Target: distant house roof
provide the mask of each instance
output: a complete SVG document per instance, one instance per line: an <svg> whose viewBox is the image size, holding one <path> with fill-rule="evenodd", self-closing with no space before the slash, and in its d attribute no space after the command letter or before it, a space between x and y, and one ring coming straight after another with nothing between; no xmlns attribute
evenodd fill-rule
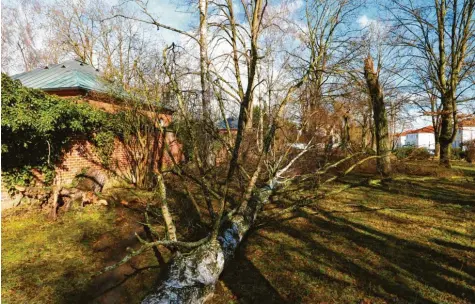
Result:
<svg viewBox="0 0 475 304"><path fill-rule="evenodd" d="M463 128L464 127L475 127L475 118L466 118L468 119L464 119L460 121L459 122L459 126Z"/></svg>
<svg viewBox="0 0 475 304"><path fill-rule="evenodd" d="M230 129L232 130L234 129L238 129L238 119L234 117L230 117L226 119L226 120L228 124ZM227 123L223 120L219 122L217 126L219 130L225 130L227 129L226 124Z"/></svg>
<svg viewBox="0 0 475 304"><path fill-rule="evenodd" d="M405 131L399 134L399 136L405 136L409 134L426 133L434 133L434 129L433 126L427 126L419 129L411 130L409 130Z"/></svg>
<svg viewBox="0 0 475 304"><path fill-rule="evenodd" d="M70 89L80 89L88 91L105 92L107 91L105 85L100 78L101 74L94 67L79 60L70 60L62 63L50 65L27 72L26 72L12 76L12 78L20 80L23 85L28 87L40 89L47 91L54 91Z"/></svg>

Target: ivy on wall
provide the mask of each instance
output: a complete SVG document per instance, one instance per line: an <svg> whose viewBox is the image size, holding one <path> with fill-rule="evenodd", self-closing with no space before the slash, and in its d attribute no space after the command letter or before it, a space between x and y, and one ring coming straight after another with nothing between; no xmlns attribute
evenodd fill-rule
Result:
<svg viewBox="0 0 475 304"><path fill-rule="evenodd" d="M1 146L2 160L1 168L3 182L8 186L15 185L28 185L32 178L31 169L36 168L43 172L48 182L52 182L54 175L54 166L61 158L62 154L72 139L78 136L82 136L93 141L95 137L99 139L98 143L105 148L100 157L106 159L112 151L105 151L114 135L108 129L109 114L93 108L88 103L78 103L71 99L63 99L46 93L40 90L24 87L18 80L14 80L2 73L2 89L1 93L2 113L1 128L2 142Z"/></svg>

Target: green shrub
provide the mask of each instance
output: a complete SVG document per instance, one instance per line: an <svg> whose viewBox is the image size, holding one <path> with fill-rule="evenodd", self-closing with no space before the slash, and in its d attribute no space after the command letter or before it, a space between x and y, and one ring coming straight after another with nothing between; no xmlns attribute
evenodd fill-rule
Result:
<svg viewBox="0 0 475 304"><path fill-rule="evenodd" d="M115 134L111 131L105 131L97 134L93 137L93 142L95 146L96 152L102 164L107 167L110 166L111 157L115 147L114 144Z"/></svg>
<svg viewBox="0 0 475 304"><path fill-rule="evenodd" d="M466 155L465 150L464 152L462 148L460 148L456 147L458 148L452 148L451 151L451 159L454 160L460 160L464 159Z"/></svg>
<svg viewBox="0 0 475 304"><path fill-rule="evenodd" d="M465 158L467 162L471 163L475 162L475 140L473 140L464 144L464 145L466 148L465 154Z"/></svg>
<svg viewBox="0 0 475 304"><path fill-rule="evenodd" d="M404 146L406 147L401 147L396 149L394 152L394 154L397 158L398 159L405 159L409 157L415 149L415 147L413 146Z"/></svg>

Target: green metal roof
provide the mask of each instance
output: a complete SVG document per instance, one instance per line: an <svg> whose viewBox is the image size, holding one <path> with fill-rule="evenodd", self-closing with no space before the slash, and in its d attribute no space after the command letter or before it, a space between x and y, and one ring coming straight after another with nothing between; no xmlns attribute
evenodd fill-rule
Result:
<svg viewBox="0 0 475 304"><path fill-rule="evenodd" d="M56 64L15 75L11 78L20 80L24 86L41 89L47 91L51 91L65 89L83 89L89 91L107 92L107 90L100 77L100 73L92 66L78 60L71 60Z"/></svg>
<svg viewBox="0 0 475 304"><path fill-rule="evenodd" d="M20 80L23 85L31 88L35 88L47 91L56 91L70 89L79 89L88 91L92 91L110 94L112 88L106 85L106 83L102 80L100 72L90 65L76 59L52 65L43 68L39 68L31 71L18 74L12 76L13 79ZM116 92L117 96L122 96L122 98L133 98L129 94L123 91L122 88L115 88L119 90ZM174 111L174 110L168 107L162 106L163 110Z"/></svg>

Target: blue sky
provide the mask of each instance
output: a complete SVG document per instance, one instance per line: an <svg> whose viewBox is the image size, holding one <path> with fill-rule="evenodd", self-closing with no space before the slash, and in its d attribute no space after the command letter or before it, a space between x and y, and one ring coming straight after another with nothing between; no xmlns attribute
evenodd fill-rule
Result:
<svg viewBox="0 0 475 304"><path fill-rule="evenodd" d="M164 24L184 30L188 30L192 28L196 25L198 16L195 8L188 5L189 1L155 0L150 2L148 7L151 14L160 22ZM357 12L354 22L354 26L362 28L368 25L372 22L380 22L385 17L378 14L381 12L375 4L371 6L363 7ZM161 28L158 32L154 27L150 26L150 34L154 41L157 37L165 43L170 44L173 42L180 44L183 40L183 35ZM415 109L411 111L415 118L413 124L414 127L421 127L430 124L430 118L421 116ZM138 7L132 2L123 5L130 7L131 11ZM299 0L291 4L297 6L303 5L303 1ZM3 0L7 3L14 4L18 3L17 0ZM43 0L39 3L49 4L53 3L53 0ZM111 4L116 4L118 0L105 0ZM270 5L278 2L270 1Z"/></svg>

